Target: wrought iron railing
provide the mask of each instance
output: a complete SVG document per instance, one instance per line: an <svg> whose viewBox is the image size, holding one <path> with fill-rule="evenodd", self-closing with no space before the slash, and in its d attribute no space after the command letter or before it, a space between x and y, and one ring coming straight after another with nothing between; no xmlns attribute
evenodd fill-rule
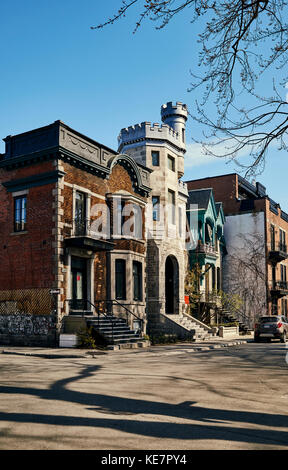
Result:
<svg viewBox="0 0 288 470"><path fill-rule="evenodd" d="M113 306L117 306L118 308L123 309L126 317L127 326L130 324L130 318L133 317L136 319L140 326L138 330L143 333L144 320L132 311L128 306L136 305L138 304L121 304L118 300L114 299L109 299L97 300L93 303L87 299L65 299L69 306L69 310L76 312L84 317L88 314L86 313L94 310L97 316L98 324L99 328L101 316L107 319L111 322L112 332L112 339L114 339L114 328L117 321L117 317L113 308Z"/></svg>
<svg viewBox="0 0 288 470"><path fill-rule="evenodd" d="M288 282L286 281L272 281L270 284L270 289L273 290L288 290Z"/></svg>
<svg viewBox="0 0 288 470"><path fill-rule="evenodd" d="M217 250L215 246L213 245L203 243L199 243L196 248L196 252L201 253L208 254L212 254L216 255L217 254Z"/></svg>
<svg viewBox="0 0 288 470"><path fill-rule="evenodd" d="M270 245L270 251L274 252L279 251L284 253L287 254L287 245L284 243L283 242L275 243L272 242Z"/></svg>

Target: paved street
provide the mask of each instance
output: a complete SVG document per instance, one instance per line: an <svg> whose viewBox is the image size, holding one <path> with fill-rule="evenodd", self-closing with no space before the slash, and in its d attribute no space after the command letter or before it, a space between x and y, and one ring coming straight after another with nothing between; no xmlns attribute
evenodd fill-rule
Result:
<svg viewBox="0 0 288 470"><path fill-rule="evenodd" d="M277 342L258 344L250 343L220 349L197 351L187 348L159 347L149 351L123 351L97 355L93 358L71 358L67 357L47 358L6 354L0 354L0 449L101 449L128 450L140 449L149 450L190 449L288 449L288 366L285 359L288 350L286 346Z"/></svg>

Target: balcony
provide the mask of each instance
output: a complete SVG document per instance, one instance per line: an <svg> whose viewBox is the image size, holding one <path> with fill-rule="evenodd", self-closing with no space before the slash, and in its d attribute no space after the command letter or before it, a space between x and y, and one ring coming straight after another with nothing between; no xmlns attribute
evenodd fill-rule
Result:
<svg viewBox="0 0 288 470"><path fill-rule="evenodd" d="M208 304L213 308L220 308L222 305L221 296L216 293L218 292L213 291L209 291L211 292L202 292L200 298L200 302L203 303Z"/></svg>
<svg viewBox="0 0 288 470"><path fill-rule="evenodd" d="M288 258L287 247L287 245L283 243L277 243L279 244L274 244L269 247L269 257L270 261L278 263L279 262L284 260Z"/></svg>
<svg viewBox="0 0 288 470"><path fill-rule="evenodd" d="M282 297L288 295L288 282L284 281L275 281L270 284L270 287L271 295L275 297Z"/></svg>
<svg viewBox="0 0 288 470"><path fill-rule="evenodd" d="M208 257L211 257L215 259L218 257L218 253L214 245L207 244L203 243L200 242L196 248L195 251L195 253L200 254L202 254Z"/></svg>
<svg viewBox="0 0 288 470"><path fill-rule="evenodd" d="M94 252L101 251L109 251L114 248L115 244L109 241L107 241L105 236L101 236L101 232L95 232L91 230L91 224L90 220L86 219L75 219L69 221L66 220L64 224L63 233L66 248L67 247L79 248L89 250Z"/></svg>

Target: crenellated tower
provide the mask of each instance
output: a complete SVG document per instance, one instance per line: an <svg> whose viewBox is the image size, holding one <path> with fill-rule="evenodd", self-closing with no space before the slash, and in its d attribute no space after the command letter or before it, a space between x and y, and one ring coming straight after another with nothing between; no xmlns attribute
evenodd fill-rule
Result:
<svg viewBox="0 0 288 470"><path fill-rule="evenodd" d="M148 325L154 332L161 323L161 315L180 314L184 311L184 280L186 275L187 255L185 248L186 206L188 195L186 184L180 180L184 173L184 156L186 151L185 130L188 113L187 106L179 101L175 104L169 102L161 106L161 113L162 125L148 121L124 128L120 132L118 139L119 146L118 151L123 154L127 154L135 159L137 163L152 170L150 177L150 186L152 190L150 194L150 210L147 214L146 222L148 229L147 236L147 303Z"/></svg>

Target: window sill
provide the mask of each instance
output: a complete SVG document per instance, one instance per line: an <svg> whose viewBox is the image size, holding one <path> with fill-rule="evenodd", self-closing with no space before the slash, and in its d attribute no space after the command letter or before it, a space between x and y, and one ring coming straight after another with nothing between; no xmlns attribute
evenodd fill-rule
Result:
<svg viewBox="0 0 288 470"><path fill-rule="evenodd" d="M15 236L19 235L23 235L28 233L27 229L26 231L22 231L14 232L10 233L10 236L14 236L17 235Z"/></svg>

